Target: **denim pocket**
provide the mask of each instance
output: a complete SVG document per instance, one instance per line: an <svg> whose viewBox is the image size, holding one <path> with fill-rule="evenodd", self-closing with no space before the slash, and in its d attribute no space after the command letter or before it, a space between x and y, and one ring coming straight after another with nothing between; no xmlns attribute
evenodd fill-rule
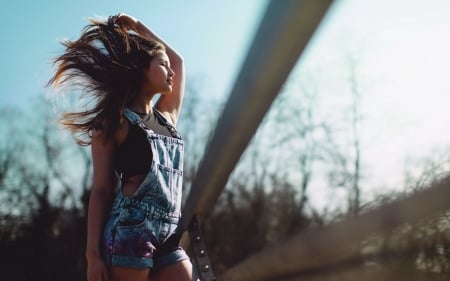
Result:
<svg viewBox="0 0 450 281"><path fill-rule="evenodd" d="M113 255L123 256L143 258L152 258L156 249L157 245L159 244L155 236L155 233L152 231L150 222L146 219L137 225L118 225L115 231L113 246Z"/></svg>
<svg viewBox="0 0 450 281"><path fill-rule="evenodd" d="M160 203L160 206L168 211L168 215L173 215L174 211L177 211L181 202L179 198L181 194L182 171L167 167L163 165L158 164L156 174L158 185L159 190L157 193L159 198L158 203Z"/></svg>

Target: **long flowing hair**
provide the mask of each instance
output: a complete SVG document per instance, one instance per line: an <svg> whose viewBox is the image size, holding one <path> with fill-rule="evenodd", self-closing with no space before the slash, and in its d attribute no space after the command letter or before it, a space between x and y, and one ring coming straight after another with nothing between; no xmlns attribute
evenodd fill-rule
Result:
<svg viewBox="0 0 450 281"><path fill-rule="evenodd" d="M113 136L123 120L123 109L131 103L139 91L141 86L144 72L153 57L158 53L165 50L161 43L151 38L144 37L128 30L116 22L117 16L111 16L106 21L90 20L90 24L85 27L80 38L75 41L66 41L62 43L65 47L64 53L54 59L53 63L56 67L55 75L48 81L48 86L52 85L56 88L69 85L80 90L84 98L91 101L94 105L75 112L66 112L62 114L60 121L74 136L79 145L90 145L92 138L92 130L100 128L104 131L106 138Z"/></svg>

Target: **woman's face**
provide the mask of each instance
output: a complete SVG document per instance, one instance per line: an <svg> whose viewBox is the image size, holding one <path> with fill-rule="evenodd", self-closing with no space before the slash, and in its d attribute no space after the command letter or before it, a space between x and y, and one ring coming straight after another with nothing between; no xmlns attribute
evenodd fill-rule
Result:
<svg viewBox="0 0 450 281"><path fill-rule="evenodd" d="M165 52L159 52L150 62L148 67L144 74L144 86L146 91L150 91L154 93L162 93L160 94L169 93L172 91L173 83L173 77L175 74L171 68L169 59Z"/></svg>

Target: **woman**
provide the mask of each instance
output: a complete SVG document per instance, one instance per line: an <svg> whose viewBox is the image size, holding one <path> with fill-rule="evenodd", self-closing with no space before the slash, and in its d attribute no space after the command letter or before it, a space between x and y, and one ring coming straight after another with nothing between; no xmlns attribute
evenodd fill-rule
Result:
<svg viewBox="0 0 450 281"><path fill-rule="evenodd" d="M179 115L183 98L185 77L183 59L176 51L138 20L126 14L120 14L103 21L91 21L77 41L63 43L66 48L63 54L55 59L56 73L50 81L55 87L67 84L81 86L91 105L82 111L65 113L61 121L76 137L81 145L91 145L94 171L93 185L89 204L86 258L88 281L151 280L192 280L191 264L187 255L178 245L179 233L175 231L180 217L183 156L183 142L175 128ZM153 105L153 98L160 93L159 99Z"/></svg>

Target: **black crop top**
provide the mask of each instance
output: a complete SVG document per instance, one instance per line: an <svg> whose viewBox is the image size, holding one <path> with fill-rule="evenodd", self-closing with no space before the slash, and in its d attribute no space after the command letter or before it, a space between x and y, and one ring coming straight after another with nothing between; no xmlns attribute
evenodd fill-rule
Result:
<svg viewBox="0 0 450 281"><path fill-rule="evenodd" d="M152 159L152 152L145 131L137 124L131 124L128 120L129 124L129 128L128 133L124 141L119 146L117 153L115 164L115 169L123 179L137 175L145 175L150 168ZM152 130L157 134L171 137L172 135L167 126L155 115L158 114L154 112L149 114L138 114L142 119L146 127Z"/></svg>

